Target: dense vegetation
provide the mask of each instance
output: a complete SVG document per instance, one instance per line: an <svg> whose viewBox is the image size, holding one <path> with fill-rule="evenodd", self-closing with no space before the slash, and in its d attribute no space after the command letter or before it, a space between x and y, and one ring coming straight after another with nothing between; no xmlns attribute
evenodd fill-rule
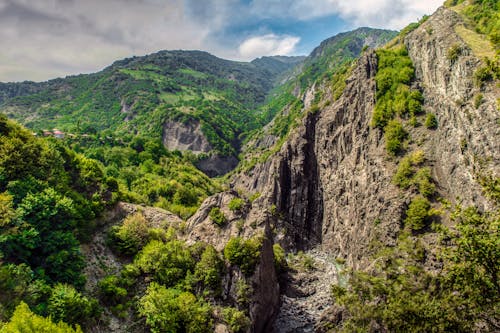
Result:
<svg viewBox="0 0 500 333"><path fill-rule="evenodd" d="M82 270L86 264L80 250L80 242L86 241L93 226L92 221L107 206L113 204L117 196L116 190L108 186L106 177L100 164L69 149L59 142L37 139L30 132L0 115L0 287L0 321L7 320L21 301L25 302L38 314L49 315L57 321L63 320L71 324L77 323L88 324L99 311L95 300L84 297L80 293L85 282ZM25 307L20 307L18 311L32 317L36 325L52 325L41 321L27 312ZM18 324L11 323L9 327L13 327Z"/></svg>
<svg viewBox="0 0 500 333"><path fill-rule="evenodd" d="M163 133L163 124L167 118L183 122L199 120L203 132L216 151L225 155L235 155L239 147L240 137L263 123L255 110L263 103L277 76L294 65L300 58L277 57L250 63L235 62L219 59L205 52L193 51L164 51L147 56L130 58L118 61L101 72L95 74L74 76L42 83L0 84L0 109L35 131L55 128L75 134L96 134L106 130L105 137L111 133L120 136L133 133L161 140Z"/></svg>
<svg viewBox="0 0 500 333"><path fill-rule="evenodd" d="M500 262L499 241L500 220L498 214L480 213L475 208L457 209L453 216L457 223L455 229L440 228L441 242L435 250L426 249L420 240L416 240L407 232L400 235L397 247L385 249L376 255L377 269L369 273L356 272L351 275L348 289L334 285L332 291L336 302L345 306L349 314L341 329L344 332L376 330L426 332L470 332L480 327L485 331L495 331L499 329L500 319L498 311L500 287L498 283ZM440 260L439 270L430 273L424 263L432 257L436 257Z"/></svg>

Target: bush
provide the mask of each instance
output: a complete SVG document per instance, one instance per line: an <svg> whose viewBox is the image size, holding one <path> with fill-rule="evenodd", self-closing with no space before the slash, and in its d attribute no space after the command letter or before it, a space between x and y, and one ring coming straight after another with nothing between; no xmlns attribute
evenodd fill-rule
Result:
<svg viewBox="0 0 500 333"><path fill-rule="evenodd" d="M474 106L476 109L480 107L480 105L484 102L484 98L483 94L479 94L475 96L474 101Z"/></svg>
<svg viewBox="0 0 500 333"><path fill-rule="evenodd" d="M448 60L450 60L451 63L454 63L462 53L462 49L460 45L458 44L454 44L448 49L447 54L446 56Z"/></svg>
<svg viewBox="0 0 500 333"><path fill-rule="evenodd" d="M125 299L127 295L127 290L120 286L120 279L115 275L110 275L100 280L98 284L100 293L103 297L102 299L106 302L110 304L115 304L122 303Z"/></svg>
<svg viewBox="0 0 500 333"><path fill-rule="evenodd" d="M201 258L198 262L195 267L194 274L196 278L201 284L203 288L210 291L215 295L220 294L221 290L221 282L224 265L223 261L220 259L218 254L214 247L209 244L202 253Z"/></svg>
<svg viewBox="0 0 500 333"><path fill-rule="evenodd" d="M173 286L183 279L188 271L192 271L195 265L194 261L189 250L183 241L174 240L164 243L162 241L154 240L148 243L136 257L134 263L141 271L147 274L152 274L156 280L168 286Z"/></svg>
<svg viewBox="0 0 500 333"><path fill-rule="evenodd" d="M111 246L123 254L128 255L134 255L145 245L148 239L148 229L147 222L142 213L136 213L129 216L122 222L124 223L120 226L115 226L110 229L109 236L111 242Z"/></svg>
<svg viewBox="0 0 500 333"><path fill-rule="evenodd" d="M244 204L244 200L240 198L233 198L229 203L228 207L229 207L230 210L234 212L235 211L239 211L243 208Z"/></svg>
<svg viewBox="0 0 500 333"><path fill-rule="evenodd" d="M391 120L385 128L386 150L390 155L395 156L403 150L403 141L407 138L408 134L404 129L402 124L397 120Z"/></svg>
<svg viewBox="0 0 500 333"><path fill-rule="evenodd" d="M51 318L47 318L34 314L27 305L22 301L16 308L9 322L4 325L0 324L0 331L3 333L37 333L41 332L62 333L83 333L78 324L74 329L69 325L62 322L56 323L52 322Z"/></svg>
<svg viewBox="0 0 500 333"><path fill-rule="evenodd" d="M419 193L425 197L429 197L433 195L435 192L435 186L432 180L430 168L426 167L425 168L419 169L415 175L413 180L414 182L417 186Z"/></svg>
<svg viewBox="0 0 500 333"><path fill-rule="evenodd" d="M224 322L226 322L229 327L230 332L233 333L246 332L249 327L250 327L251 323L250 319L246 316L244 312L234 308L230 307L222 308L222 314Z"/></svg>
<svg viewBox="0 0 500 333"><path fill-rule="evenodd" d="M145 294L140 300L138 306L138 311L140 315L146 318L146 322L153 333L166 332L182 332L191 333L212 332L213 323L210 316L211 312L210 305L196 299L193 294L175 289L169 289L154 282L148 286Z"/></svg>
<svg viewBox="0 0 500 333"><path fill-rule="evenodd" d="M397 171L393 177L393 183L401 188L406 189L411 186L411 180L414 173L412 166L411 158L409 157L404 157L400 162L398 165Z"/></svg>
<svg viewBox="0 0 500 333"><path fill-rule="evenodd" d="M64 284L57 284L54 288L48 302L47 312L54 321L63 321L72 324L78 323L83 324L91 320L95 320L99 318L100 312L97 301L93 299L89 299L78 292L72 286Z"/></svg>
<svg viewBox="0 0 500 333"><path fill-rule="evenodd" d="M214 207L210 210L209 215L209 216L212 222L219 226L223 226L227 221L227 219L226 217L219 207Z"/></svg>
<svg viewBox="0 0 500 333"><path fill-rule="evenodd" d="M234 237L229 240L224 249L224 257L233 265L237 265L246 276L253 274L256 265L260 256L260 250L262 245L262 241L258 237L254 237L250 239L244 240L240 237Z"/></svg>
<svg viewBox="0 0 500 333"><path fill-rule="evenodd" d="M425 124L425 126L429 129L436 129L438 125L437 119L435 115L432 113L428 113L426 117Z"/></svg>
<svg viewBox="0 0 500 333"><path fill-rule="evenodd" d="M274 261L276 269L278 272L286 270L285 269L287 264L286 261L285 252L283 248L277 243L276 243L274 244L273 245L273 249Z"/></svg>
<svg viewBox="0 0 500 333"><path fill-rule="evenodd" d="M412 229L416 231L420 230L425 227L429 216L430 203L428 199L422 196L417 196L412 200L406 213L405 225Z"/></svg>

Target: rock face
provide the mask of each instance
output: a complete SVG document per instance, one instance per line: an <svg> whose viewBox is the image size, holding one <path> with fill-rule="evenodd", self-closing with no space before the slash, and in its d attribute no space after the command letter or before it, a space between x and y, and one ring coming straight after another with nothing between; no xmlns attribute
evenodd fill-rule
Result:
<svg viewBox="0 0 500 333"><path fill-rule="evenodd" d="M369 269L373 243L394 246L413 193L402 191L391 182L398 162L387 155L382 131L370 125L375 102L376 90L375 78L378 62L375 52L367 50L353 67L342 96L335 102L327 86L315 85L303 94L304 112L301 123L295 128L277 152L248 170L235 174L232 179L232 186L243 193L259 193L260 197L247 207L241 218L244 222L243 234L247 234L249 224L261 230L269 218L275 235L274 240L290 251L306 250L320 258L341 258L348 268ZM422 91L424 98L423 111L435 114L439 123L437 129L407 126L411 137L406 148L410 152L418 149L423 151L439 196L452 203L477 206L481 209L490 209L494 204L485 196L479 181L482 177L500 177L500 116L496 105L500 90L494 83L487 83L481 87L474 84L474 72L482 63L455 31L456 26L462 24L458 14L442 7L433 16L403 39L415 69L413 87ZM316 306L322 294L318 291L282 295L282 310L279 315L276 330L280 332L311 332L325 316L340 322L342 314L339 308L329 314ZM306 113L307 103L318 89L323 93L317 113ZM279 141L275 137L265 136L252 142L264 149ZM453 45L460 45L461 53L457 60L449 60L448 51ZM336 272L328 268L324 273L324 281L334 281ZM285 283L285 291L289 287L302 281L296 277ZM482 94L482 102L478 106L474 99ZM292 317L310 318L304 321L292 321ZM215 204L224 208L224 199ZM196 233L197 223L192 223L192 230ZM221 239L228 236L226 230ZM316 285L314 278L309 284ZM444 218L443 223L452 223Z"/></svg>
<svg viewBox="0 0 500 333"><path fill-rule="evenodd" d="M386 161L381 131L369 127L375 100L375 77L377 62L375 52L368 52L360 59L349 80L343 95L340 99L316 113L306 115L303 121L276 155L263 164L256 166L250 173L235 176L235 186L251 192L259 191L269 200L263 204L275 205L278 212L277 225L286 230L281 243L293 250L310 248L319 244L327 251L346 258L353 267L368 253L368 245L377 232L377 237L390 240L399 228L399 221L406 202L391 183L394 166ZM381 220L378 230L372 227L376 219Z"/></svg>
<svg viewBox="0 0 500 333"><path fill-rule="evenodd" d="M433 175L440 187L440 194L453 200L458 197L462 199L464 206L475 204L480 208L491 208L491 204L485 198L476 180L482 175L490 174L494 177L500 177L500 129L499 125L500 114L497 109L496 100L500 94L500 89L493 84L488 84L481 88L474 84L474 73L481 63L466 43L455 31L457 26L463 25L461 18L453 11L441 7L433 16L405 38L405 43L416 70L416 77L423 89L425 99L424 108L437 116L439 126L423 147L433 162ZM457 44L461 50L458 59L451 61L447 56L448 50ZM474 106L474 96L483 95L483 103L478 107Z"/></svg>
<svg viewBox="0 0 500 333"><path fill-rule="evenodd" d="M177 150L184 151L189 150L196 154L209 152L212 148L207 139L202 132L200 122L192 120L185 123L169 120L165 122L163 129L163 143L166 148L170 150Z"/></svg>

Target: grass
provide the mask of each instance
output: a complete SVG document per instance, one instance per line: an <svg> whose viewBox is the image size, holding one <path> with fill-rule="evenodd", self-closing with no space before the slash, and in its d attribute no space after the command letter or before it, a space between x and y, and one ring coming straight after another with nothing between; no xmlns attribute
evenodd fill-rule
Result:
<svg viewBox="0 0 500 333"><path fill-rule="evenodd" d="M467 28L463 25L457 25L455 28L455 32L461 37L472 50L475 55L480 58L486 57L494 59L495 55L495 52L492 45L488 40L485 35L478 34L474 31Z"/></svg>

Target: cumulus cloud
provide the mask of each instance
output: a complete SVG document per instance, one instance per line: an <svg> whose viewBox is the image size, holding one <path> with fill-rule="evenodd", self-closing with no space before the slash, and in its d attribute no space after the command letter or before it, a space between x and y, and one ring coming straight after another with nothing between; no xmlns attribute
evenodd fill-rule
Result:
<svg viewBox="0 0 500 333"><path fill-rule="evenodd" d="M324 17L345 21L344 27L368 26L398 29L426 14L431 14L444 0L250 0L36 0L0 0L0 39L2 43L0 50L0 81L41 80L72 74L95 72L121 58L136 55L142 55L166 49L201 49L225 58L245 60L264 55L279 54L291 54L307 40L320 40L331 36L312 36L288 29L298 22L309 22ZM273 23L278 21L282 22L280 28L275 31Z"/></svg>
<svg viewBox="0 0 500 333"><path fill-rule="evenodd" d="M242 42L239 47L239 53L242 58L247 59L253 59L260 56L283 55L289 55L293 53L297 44L300 40L300 37L290 36L280 36L273 34L266 34L266 35L250 37Z"/></svg>
<svg viewBox="0 0 500 333"><path fill-rule="evenodd" d="M425 14L430 14L442 4L444 0L423 0L419 1L411 0L313 0L253 0L251 4L251 11L256 15L269 18L275 17L294 18L301 20L308 20L331 15L338 15L357 26L363 26L380 27L392 29L400 29L412 22L417 20Z"/></svg>

